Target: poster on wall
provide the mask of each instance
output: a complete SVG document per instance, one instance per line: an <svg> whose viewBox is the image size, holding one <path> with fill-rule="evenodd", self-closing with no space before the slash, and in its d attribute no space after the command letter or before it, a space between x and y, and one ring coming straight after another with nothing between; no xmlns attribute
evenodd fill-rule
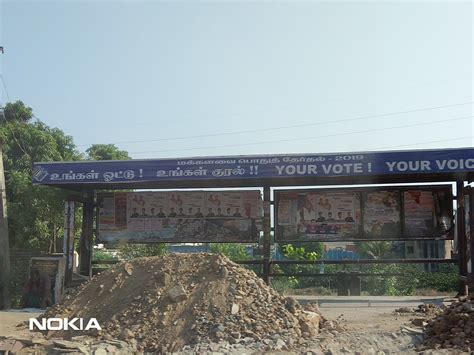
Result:
<svg viewBox="0 0 474 355"><path fill-rule="evenodd" d="M452 207L452 192L450 186L438 186L428 189L395 188L371 189L367 188L356 190L352 189L328 190L280 190L275 192L276 206L276 240L281 242L298 241L317 241L400 240L437 238L452 239L453 212Z"/></svg>
<svg viewBox="0 0 474 355"><path fill-rule="evenodd" d="M262 212L260 191L227 191L223 192L183 191L172 191L170 192L139 192L104 194L99 196L99 241L105 243L115 243L120 241L133 242L190 242L253 242L257 240Z"/></svg>
<svg viewBox="0 0 474 355"><path fill-rule="evenodd" d="M446 237L452 229L452 218L453 214L452 205L452 193L446 189L437 189L435 190L410 190L404 192L404 211L405 233L407 237L429 238Z"/></svg>
<svg viewBox="0 0 474 355"><path fill-rule="evenodd" d="M408 236L423 235L428 235L434 233L434 203L432 191L411 190L404 193L405 227L405 232Z"/></svg>
<svg viewBox="0 0 474 355"><path fill-rule="evenodd" d="M360 202L359 193L353 192L341 192L307 191L303 192L294 190L277 192L277 232L276 239L279 241L333 241L353 238L359 235L360 223Z"/></svg>
<svg viewBox="0 0 474 355"><path fill-rule="evenodd" d="M401 234L400 213L400 202L401 196L399 191L376 191L372 192L368 192L364 194L364 208L363 212L364 216L364 230L366 238L400 238Z"/></svg>

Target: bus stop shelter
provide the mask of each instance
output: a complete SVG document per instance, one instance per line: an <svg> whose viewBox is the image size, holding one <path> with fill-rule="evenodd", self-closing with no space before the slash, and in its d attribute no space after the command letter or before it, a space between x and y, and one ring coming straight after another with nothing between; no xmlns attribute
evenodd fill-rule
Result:
<svg viewBox="0 0 474 355"><path fill-rule="evenodd" d="M83 207L82 231L79 244L80 274L91 276L91 264L94 231L98 205L97 194L102 191L118 191L144 189L163 190L173 189L180 190L203 189L258 188L263 192L260 238L263 248L263 260L253 260L255 264L262 264L262 275L267 283L272 274L271 266L279 263L272 260L270 250L272 243L279 241L279 228L271 222L278 219L278 202L275 198L279 189L291 188L344 186L402 184L438 183L455 184L457 193L450 195L456 206L456 221L452 235L457 246L457 252L452 258L437 260L387 260L381 262L427 263L442 262L458 263L460 279L464 289L474 281L471 264L474 248L471 232L473 198L470 185L474 177L474 148L459 148L455 149L342 153L204 157L115 161L39 162L34 164L33 175L33 184L65 189L71 192L65 211L65 232L64 253L66 257L66 281L71 281L74 240L74 203L81 203ZM403 229L396 239L403 240L418 239L403 234ZM357 263L373 263L375 260L358 260ZM318 260L313 263L332 263L328 260ZM326 240L330 241L331 236L326 234ZM378 240L375 238L361 240L365 241ZM349 259L340 262L351 263ZM156 242L163 241L157 238Z"/></svg>

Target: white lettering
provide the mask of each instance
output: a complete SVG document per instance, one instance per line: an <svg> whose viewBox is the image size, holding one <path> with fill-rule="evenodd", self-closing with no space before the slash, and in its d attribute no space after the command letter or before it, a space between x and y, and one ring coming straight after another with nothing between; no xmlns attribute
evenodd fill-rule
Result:
<svg viewBox="0 0 474 355"><path fill-rule="evenodd" d="M47 320L47 324L48 330L67 330L67 326L66 328L64 328L63 323L63 319L59 318L50 318L48 319ZM56 322L58 324L55 326L52 324Z"/></svg>
<svg viewBox="0 0 474 355"><path fill-rule="evenodd" d="M95 318L91 318L86 326L85 330L88 330L93 328L98 330L102 330L98 322Z"/></svg>
<svg viewBox="0 0 474 355"><path fill-rule="evenodd" d="M78 320L78 318L74 318L70 320L67 320L65 317L65 329L68 329L68 327L75 330L79 330L74 323ZM81 320L81 329L82 327L82 318Z"/></svg>
<svg viewBox="0 0 474 355"><path fill-rule="evenodd" d="M36 327L37 329L42 330L47 330L46 319L46 318L41 319L41 323L35 318L30 318L29 321L29 330L33 330L36 325Z"/></svg>
<svg viewBox="0 0 474 355"><path fill-rule="evenodd" d="M98 322L96 318L90 318L85 327L84 326L84 318L75 318L71 319L65 318L42 318L40 321L35 318L29 318L29 329L32 330L36 329L41 330L70 330L68 329L77 330L84 330L95 329L100 330L102 329ZM79 324L75 323L79 320Z"/></svg>
<svg viewBox="0 0 474 355"><path fill-rule="evenodd" d="M386 162L386 164L388 167L390 172L393 172L394 170L394 169L396 162Z"/></svg>
<svg viewBox="0 0 474 355"><path fill-rule="evenodd" d="M314 174L314 175L318 174L317 171L317 166L315 165L308 165L308 173L310 174Z"/></svg>

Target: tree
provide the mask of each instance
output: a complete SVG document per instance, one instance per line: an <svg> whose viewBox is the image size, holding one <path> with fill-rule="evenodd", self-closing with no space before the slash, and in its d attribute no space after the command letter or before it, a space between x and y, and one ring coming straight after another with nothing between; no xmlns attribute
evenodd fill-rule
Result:
<svg viewBox="0 0 474 355"><path fill-rule="evenodd" d="M76 149L72 137L66 135L59 129L50 127L39 121L32 122L33 111L22 102L6 103L3 116L0 116L0 142L3 142L3 154L9 215L10 247L28 247L38 248L50 252L55 251L55 239L62 235L65 191L39 186L32 186L32 163L39 161L79 160L83 157Z"/></svg>
<svg viewBox="0 0 474 355"><path fill-rule="evenodd" d="M127 160L131 159L127 151L123 151L118 149L114 144L95 144L86 150L86 152L88 155L88 159L93 160Z"/></svg>
<svg viewBox="0 0 474 355"><path fill-rule="evenodd" d="M4 122L21 122L26 123L30 122L33 117L33 112L32 108L28 107L21 101L17 101L14 103L6 103L4 110Z"/></svg>
<svg viewBox="0 0 474 355"><path fill-rule="evenodd" d="M394 246L393 242L389 241L371 241L369 242L362 242L356 243L356 247L359 253L364 257L371 259L383 259L392 257L394 254Z"/></svg>

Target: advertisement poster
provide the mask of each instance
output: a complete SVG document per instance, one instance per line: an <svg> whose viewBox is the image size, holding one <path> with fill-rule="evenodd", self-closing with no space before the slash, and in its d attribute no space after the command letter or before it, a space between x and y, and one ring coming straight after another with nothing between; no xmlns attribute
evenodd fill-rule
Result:
<svg viewBox="0 0 474 355"><path fill-rule="evenodd" d="M116 229L115 212L115 199L114 194L103 194L99 206L99 224L103 230L110 229Z"/></svg>
<svg viewBox="0 0 474 355"><path fill-rule="evenodd" d="M138 192L107 194L102 195L100 199L99 240L104 243L113 243L123 240L130 242L239 242L255 242L258 235L257 225L259 225L262 214L260 191L228 191L224 192L182 191L172 191L170 192Z"/></svg>
<svg viewBox="0 0 474 355"><path fill-rule="evenodd" d="M412 190L404 192L405 234L412 237L434 236L435 232L434 204L433 191Z"/></svg>
<svg viewBox="0 0 474 355"><path fill-rule="evenodd" d="M340 240L344 239L357 237L359 235L360 223L360 202L359 193L353 192L311 192L283 191L277 193L278 207L277 213L278 219L278 230L276 238L280 241L291 241L295 240L304 241Z"/></svg>
<svg viewBox="0 0 474 355"><path fill-rule="evenodd" d="M410 188L365 189L355 190L347 189L333 190L280 190L275 192L276 206L276 240L281 242L298 241L327 241L386 240L393 240L431 238L452 238L453 215L451 186L438 186L429 190L425 189L414 190Z"/></svg>
<svg viewBox="0 0 474 355"><path fill-rule="evenodd" d="M400 212L400 201L401 197L399 191L376 191L364 193L364 229L366 237L371 238L399 238L401 235Z"/></svg>

